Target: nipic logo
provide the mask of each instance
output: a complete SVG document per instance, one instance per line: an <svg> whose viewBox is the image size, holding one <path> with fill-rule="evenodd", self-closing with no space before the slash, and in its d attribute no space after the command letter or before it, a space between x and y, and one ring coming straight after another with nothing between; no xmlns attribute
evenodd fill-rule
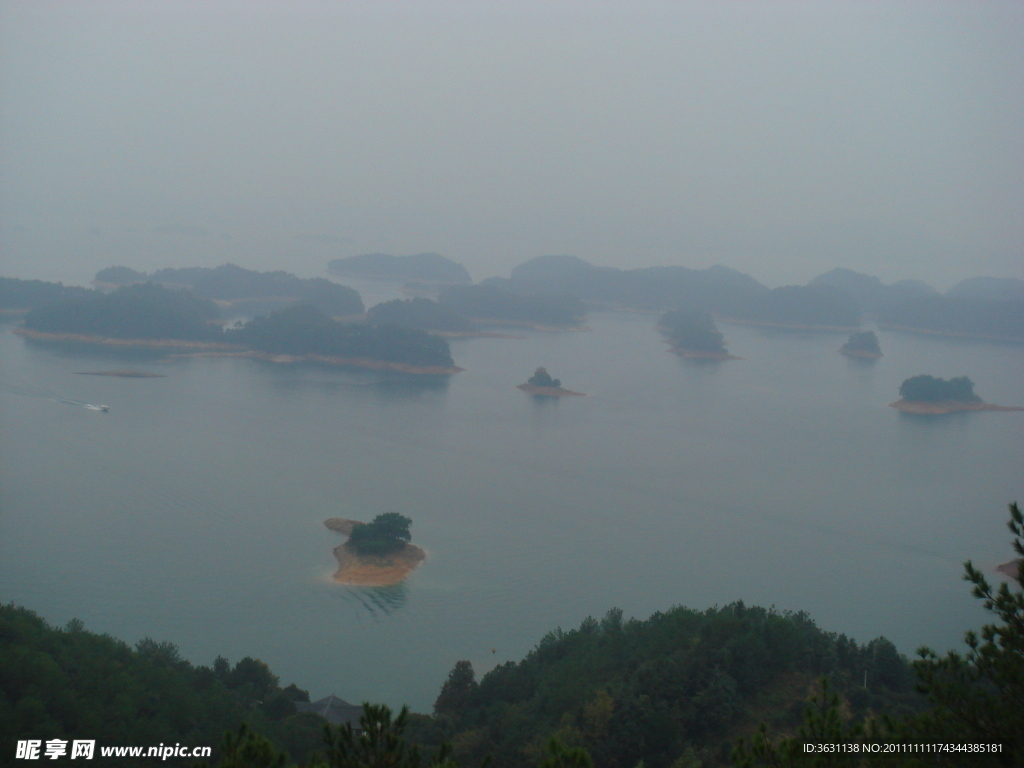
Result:
<svg viewBox="0 0 1024 768"><path fill-rule="evenodd" d="M16 750L16 759L36 760L42 757L54 760L68 755L69 740L51 739L44 742L40 740L18 740ZM78 758L93 759L95 751L95 740L72 740L71 743L70 759Z"/></svg>

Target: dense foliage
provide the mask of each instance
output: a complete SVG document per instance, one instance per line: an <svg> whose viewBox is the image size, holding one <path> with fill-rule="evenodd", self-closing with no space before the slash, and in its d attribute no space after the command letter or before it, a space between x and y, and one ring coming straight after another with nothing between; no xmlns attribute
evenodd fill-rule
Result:
<svg viewBox="0 0 1024 768"><path fill-rule="evenodd" d="M65 286L61 283L57 283L38 280L27 280L0 277L0 310L25 310L71 298L82 298L95 293L93 290L74 286Z"/></svg>
<svg viewBox="0 0 1024 768"><path fill-rule="evenodd" d="M900 386L899 393L902 398L909 401L934 402L954 401L959 402L979 402L980 398L974 393L972 381L967 376L955 377L948 380L927 375L919 375L906 379Z"/></svg>
<svg viewBox="0 0 1024 768"><path fill-rule="evenodd" d="M553 379L544 367L539 367L529 379L527 383L533 386L542 387L561 388L561 379Z"/></svg>
<svg viewBox="0 0 1024 768"><path fill-rule="evenodd" d="M122 287L107 295L96 292L37 307L26 315L24 323L26 328L43 332L84 334L116 338L143 339L216 340L221 334L221 328L216 322L219 313L216 305L187 291L170 289L153 283L141 283Z"/></svg>
<svg viewBox="0 0 1024 768"><path fill-rule="evenodd" d="M300 759L318 746L322 720L311 714L295 714L294 700L308 700L308 694L292 686L281 688L277 678L262 661L246 657L233 666L220 657L212 667L195 666L181 659L174 645L145 639L132 648L120 641L83 630L81 622L71 621L65 629L53 628L28 609L8 605L0 607L0 752L5 760L14 754L15 740L30 738L95 739L98 745L154 745L160 743L219 746L223 732L245 722L258 729ZM106 761L103 765L139 765L138 758Z"/></svg>
<svg viewBox="0 0 1024 768"><path fill-rule="evenodd" d="M582 322L587 310L580 299L570 295L552 296L531 296L507 292L493 287L477 285L473 286L453 286L444 290L439 297L439 302L470 318L533 323L556 326L574 326Z"/></svg>
<svg viewBox="0 0 1024 768"><path fill-rule="evenodd" d="M360 555L385 555L402 549L411 539L411 519L396 512L389 512L377 516L369 523L356 523L345 546Z"/></svg>
<svg viewBox="0 0 1024 768"><path fill-rule="evenodd" d="M322 278L303 279L283 271L261 272L227 264L214 268L193 267L161 269L149 275L124 267L112 267L97 272L96 281L100 283L125 284L147 281L174 286L191 288L198 296L211 299L232 301L262 299L283 300L290 303L297 301L312 305L331 315L359 315L365 309L357 291Z"/></svg>
<svg viewBox="0 0 1024 768"><path fill-rule="evenodd" d="M697 310L685 310L681 309L665 313L660 319L658 324L670 338L673 346L688 350L716 353L726 352L723 335L719 332L710 313Z"/></svg>
<svg viewBox="0 0 1024 768"><path fill-rule="evenodd" d="M406 256L396 256L379 253L374 253L350 257L335 259L328 263L328 270L333 273L403 281L416 280L445 283L469 283L472 279L464 266L435 253L424 253Z"/></svg>
<svg viewBox="0 0 1024 768"><path fill-rule="evenodd" d="M827 285L785 286L758 295L737 310L734 316L744 320L782 325L847 327L860 325L861 313L857 304L846 291Z"/></svg>
<svg viewBox="0 0 1024 768"><path fill-rule="evenodd" d="M973 594L998 621L966 634L967 654L951 651L941 657L928 648L921 648L913 665L917 678L917 690L926 695L929 706L920 713L898 718L889 713L867 727L845 716L842 699L825 685L814 699L796 736L772 740L764 723L751 740L740 739L733 756L736 768L870 768L881 763L876 756L851 751L844 754L806 755L803 742L857 745L873 744L952 745L954 749L938 755L887 756L883 763L898 768L922 768L936 764L965 768L977 766L1024 766L1024 584L1019 565L1014 590L1005 581L995 590L969 560L964 564L966 580L973 585ZM1010 505L1009 527L1013 536L1013 550L1024 559L1024 517L1016 503ZM998 745L998 752L986 754L960 750L966 745Z"/></svg>
<svg viewBox="0 0 1024 768"><path fill-rule="evenodd" d="M447 341L420 330L390 325L380 326L338 322L312 306L296 305L256 318L226 334L228 340L250 348L274 354L304 355L309 354L347 358L368 358L421 366L452 366L453 362Z"/></svg>
<svg viewBox="0 0 1024 768"><path fill-rule="evenodd" d="M398 299L385 302L374 306L367 312L367 322L377 325L390 323L396 325L427 330L462 332L472 330L472 325L468 319L450 307L429 299L419 297L406 300Z"/></svg>
<svg viewBox="0 0 1024 768"><path fill-rule="evenodd" d="M731 733L751 728L764 716L787 728L799 719L799 703L816 677L826 674L846 697L851 713L861 719L871 711L911 711L919 702L913 691L909 666L888 640L880 638L866 645L818 629L804 613L792 614L737 604L705 611L676 608L643 621L623 621L621 611L611 610L600 622L588 617L577 630L552 632L521 662L501 665L476 682L467 661L456 664L435 705L437 729L452 740L458 760L472 765L490 753L496 767L525 765L539 757L552 734L568 746L584 746L599 766L633 768L641 759L648 768L665 768L688 756L709 766L724 764L731 749Z"/></svg>
<svg viewBox="0 0 1024 768"><path fill-rule="evenodd" d="M879 342L876 334L872 331L865 331L852 334L847 341L840 349L844 352L861 352L879 356L881 353Z"/></svg>

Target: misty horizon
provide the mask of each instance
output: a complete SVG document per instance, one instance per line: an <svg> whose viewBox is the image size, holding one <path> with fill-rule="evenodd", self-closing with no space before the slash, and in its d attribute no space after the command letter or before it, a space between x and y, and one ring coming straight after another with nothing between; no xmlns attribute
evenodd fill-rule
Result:
<svg viewBox="0 0 1024 768"><path fill-rule="evenodd" d="M768 286L801 283L838 266L876 275L887 283L914 277L944 289L976 274L1020 278L1024 240L1024 159L1019 128L1024 122L1024 7L1005 4L775 4L771 6L560 4L306 4L102 3L86 5L4 3L0 12L0 243L6 275L83 283L101 268L120 263L137 269L234 264L320 275L330 259L364 253L437 252L466 265L475 280L502 275L539 254L571 254L605 267L724 265L749 274Z"/></svg>

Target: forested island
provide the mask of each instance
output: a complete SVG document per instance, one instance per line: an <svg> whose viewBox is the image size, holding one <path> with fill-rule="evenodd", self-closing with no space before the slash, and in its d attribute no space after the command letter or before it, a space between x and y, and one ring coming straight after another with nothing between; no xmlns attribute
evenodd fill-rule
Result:
<svg viewBox="0 0 1024 768"><path fill-rule="evenodd" d="M26 312L35 307L70 299L83 298L95 292L91 289L73 286L66 286L58 282L0 277L0 314L18 314Z"/></svg>
<svg viewBox="0 0 1024 768"><path fill-rule="evenodd" d="M61 336L94 337L98 339L196 342L210 344L227 343L221 326L219 309L211 300L202 298L189 291L175 290L153 283L141 283L122 287L108 294L92 292L36 307L25 316L23 328L28 335L40 338L46 335Z"/></svg>
<svg viewBox="0 0 1024 768"><path fill-rule="evenodd" d="M230 314L259 314L296 303L302 303L314 306L326 313L336 317L361 315L364 311L363 301L357 291L323 278L304 279L283 271L261 272L227 264L214 268L195 267L162 269L150 274L142 273L126 267L113 267L98 271L93 284L106 289L146 282L156 283L170 287L189 288L197 296L217 301Z"/></svg>
<svg viewBox="0 0 1024 768"><path fill-rule="evenodd" d="M327 266L328 271L334 274L397 281L418 281L430 283L471 283L471 277L463 265L435 253L424 253L406 256L397 256L380 253L367 254L331 260Z"/></svg>
<svg viewBox="0 0 1024 768"><path fill-rule="evenodd" d="M243 347L270 355L277 362L289 362L288 357L321 362L389 368L415 373L452 374L461 370L454 366L448 342L424 331L395 325L373 325L339 322L311 306L295 305L254 319L237 328L226 331L225 336L229 341Z"/></svg>
<svg viewBox="0 0 1024 768"><path fill-rule="evenodd" d="M425 551L411 543L411 519L396 512L389 512L377 516L369 524L342 518L331 518L323 522L325 526L348 537L348 541L336 547L334 553L338 563L338 568L332 579L339 583L364 586L388 586L402 582L426 557Z"/></svg>
<svg viewBox="0 0 1024 768"><path fill-rule="evenodd" d="M453 374L462 369L455 368L447 341L420 330L405 327L342 322L310 305L293 305L228 329L221 328L217 306L185 289L174 289L152 283L126 285L108 294L94 293L30 310L18 332L35 340L127 347L165 347L246 354L280 363L304 361L384 369L421 374Z"/></svg>
<svg viewBox="0 0 1024 768"><path fill-rule="evenodd" d="M560 379L552 378L544 367L538 367L533 375L523 384L517 385L517 388L534 395L551 397L570 396L581 396L585 394L562 388Z"/></svg>
<svg viewBox="0 0 1024 768"><path fill-rule="evenodd" d="M671 345L671 351L682 357L717 360L738 359L728 353L722 336L709 312L697 310L680 309L665 313L658 321L658 326L667 336Z"/></svg>
<svg viewBox="0 0 1024 768"><path fill-rule="evenodd" d="M983 402L975 392L973 382L966 376L955 377L948 380L927 375L919 375L904 380L899 389L900 399L889 406L908 413L928 415L938 415L952 413L958 411L1017 411L1024 410L1024 407L1000 406Z"/></svg>
<svg viewBox="0 0 1024 768"><path fill-rule="evenodd" d="M441 292L438 302L477 322L519 325L537 328L570 328L580 326L586 314L586 307L579 298L569 295L526 295L510 292L489 286L478 285L474 286L452 286Z"/></svg>
<svg viewBox="0 0 1024 768"><path fill-rule="evenodd" d="M396 299L376 305L367 312L367 322L375 325L392 324L425 330L459 334L472 332L474 328L469 319L451 307L426 298L419 297L410 299Z"/></svg>
<svg viewBox="0 0 1024 768"><path fill-rule="evenodd" d="M718 265L701 270L678 266L649 267L627 270L596 266L578 257L566 255L552 255L534 258L514 268L509 278L492 278L482 281L482 285L527 295L549 295L556 294L574 296L596 306L613 308L670 310L681 306L728 315L768 289L749 275Z"/></svg>
<svg viewBox="0 0 1024 768"><path fill-rule="evenodd" d="M882 354L877 336L873 331L865 331L852 334L840 349L839 352L849 357L869 359L875 359L880 358Z"/></svg>

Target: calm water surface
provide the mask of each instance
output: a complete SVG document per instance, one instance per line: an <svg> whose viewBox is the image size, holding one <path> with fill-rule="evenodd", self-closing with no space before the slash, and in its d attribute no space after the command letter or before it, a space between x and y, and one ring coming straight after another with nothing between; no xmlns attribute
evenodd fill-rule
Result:
<svg viewBox="0 0 1024 768"><path fill-rule="evenodd" d="M172 641L195 663L254 655L317 697L332 693L353 701L372 699L428 710L453 662L470 658L479 673L528 652L547 631L617 607L640 619L676 604L700 608L737 600L809 612L820 626L866 641L884 633L908 654L925 642L945 650L985 618L961 580L963 559L991 567L1012 557L1004 524L1008 501L1024 498L1024 413L969 413L928 420L887 409L903 379L918 373L971 376L985 400L1024 405L1023 355L1020 348L882 332L883 359L873 363L850 361L836 353L843 336L723 326L731 351L743 360L708 364L667 355L650 315L594 314L585 332L455 341L452 354L466 371L446 382L422 382L365 372L274 365L232 358L112 359L28 344L0 326L0 599L26 605L58 625L78 616L91 629L133 642L145 636ZM367 519L391 509L412 516L414 540L427 549L430 559L401 588L349 589L330 583L337 537L321 525L328 516ZM546 402L513 389L540 364L588 397ZM80 376L74 372L128 367L167 374L154 380ZM59 400L109 404L106 414Z"/></svg>

